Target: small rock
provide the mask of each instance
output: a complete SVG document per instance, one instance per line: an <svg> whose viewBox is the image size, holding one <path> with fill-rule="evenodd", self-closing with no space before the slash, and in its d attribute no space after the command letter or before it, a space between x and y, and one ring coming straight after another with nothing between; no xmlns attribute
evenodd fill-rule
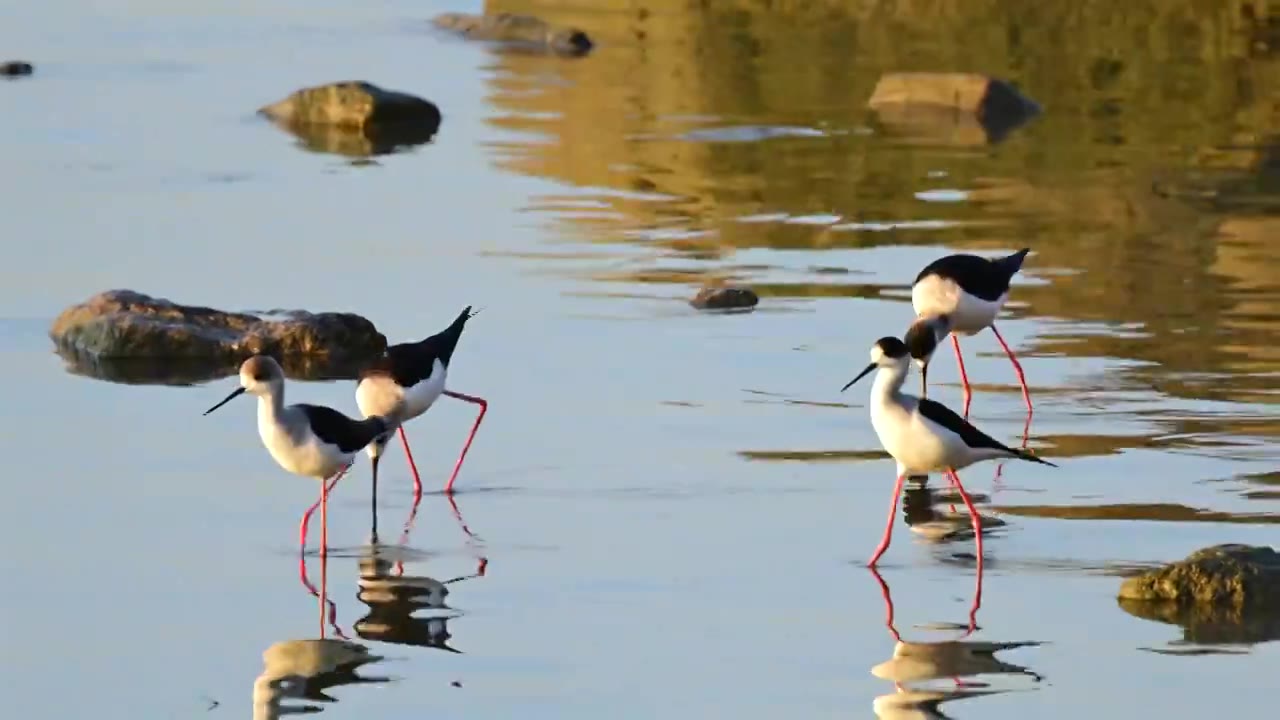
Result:
<svg viewBox="0 0 1280 720"><path fill-rule="evenodd" d="M0 77L7 77L11 78L27 76L31 75L34 71L34 67L31 63L23 61L8 61L0 63Z"/></svg>
<svg viewBox="0 0 1280 720"><path fill-rule="evenodd" d="M695 308L703 310L719 310L752 308L758 304L759 298L755 292L747 288L731 287L705 287L699 291L694 298L690 300L690 304Z"/></svg>
<svg viewBox="0 0 1280 720"><path fill-rule="evenodd" d="M470 39L496 42L527 50L552 53L572 57L579 57L588 54L593 47L593 43L584 31L571 27L554 25L534 16L509 13L501 13L486 15L473 15L458 13L444 13L433 18L432 22L436 27L454 32Z"/></svg>
<svg viewBox="0 0 1280 720"><path fill-rule="evenodd" d="M284 312L279 320L246 313L232 313L206 307L182 305L129 290L114 290L100 293L63 311L54 321L49 333L63 358L68 358L74 372L116 381L173 383L175 374L179 384L235 374L240 360L260 352L277 358L292 377L354 378L360 367L384 353L387 341L368 319L349 313L311 313L303 311Z"/></svg>
<svg viewBox="0 0 1280 720"><path fill-rule="evenodd" d="M967 145L975 142L998 142L1014 129L1029 121L1041 112L1039 105L1021 93L1009 82L971 73L935 73L910 72L886 74L879 79L867 106L876 112L881 122L892 128L904 129L910 133L949 138Z"/></svg>
<svg viewBox="0 0 1280 720"><path fill-rule="evenodd" d="M276 122L290 127L311 125L334 126L353 129L415 128L433 135L437 131L441 121L441 114L436 105L424 99L405 93L386 90L364 81L348 81L300 89L281 101L261 108L259 112Z"/></svg>
<svg viewBox="0 0 1280 720"><path fill-rule="evenodd" d="M1170 602L1185 606L1194 605L1243 608L1280 602L1280 554L1271 548L1236 544L1224 544L1197 550L1185 559L1156 570L1124 580L1119 591L1120 600Z"/></svg>

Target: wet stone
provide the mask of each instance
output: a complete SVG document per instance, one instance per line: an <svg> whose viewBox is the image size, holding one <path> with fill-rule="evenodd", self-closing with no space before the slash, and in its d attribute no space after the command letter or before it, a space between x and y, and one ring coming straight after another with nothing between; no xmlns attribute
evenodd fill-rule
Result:
<svg viewBox="0 0 1280 720"><path fill-rule="evenodd" d="M1280 603L1280 554L1270 547L1235 544L1224 544L1198 550L1184 559L1124 581L1119 591L1120 600L1170 603L1180 606L1209 606L1232 609L1243 609Z"/></svg>
<svg viewBox="0 0 1280 720"><path fill-rule="evenodd" d="M54 321L49 333L60 355L67 361L72 372L117 382L186 384L234 374L243 359L253 354L267 354L277 358L291 377L340 379L355 377L361 367L384 353L387 341L369 320L353 313L286 311L269 317L180 304L129 290L110 290L64 310Z"/></svg>
<svg viewBox="0 0 1280 720"><path fill-rule="evenodd" d="M372 145L397 144L396 138L404 138L403 144L418 144L430 139L438 131L442 117L438 107L429 101L406 93L384 89L365 81L347 81L300 89L279 102L260 108L258 112L285 129L305 139L319 135L327 138L319 144L338 144L330 137L336 129L369 139Z"/></svg>
<svg viewBox="0 0 1280 720"><path fill-rule="evenodd" d="M24 61L5 61L0 63L0 77L12 78L23 77L32 75L34 71L34 67L31 63Z"/></svg>
<svg viewBox="0 0 1280 720"><path fill-rule="evenodd" d="M759 301L758 295L748 288L734 287L707 287L700 290L695 297L690 300L690 304L695 308L702 310L741 310L755 307Z"/></svg>
<svg viewBox="0 0 1280 720"><path fill-rule="evenodd" d="M444 13L433 18L431 22L438 28L456 33L468 39L494 42L518 49L556 54L571 57L579 57L588 54L594 45L585 32L573 27L554 25L534 16L509 13L478 15L458 13Z"/></svg>

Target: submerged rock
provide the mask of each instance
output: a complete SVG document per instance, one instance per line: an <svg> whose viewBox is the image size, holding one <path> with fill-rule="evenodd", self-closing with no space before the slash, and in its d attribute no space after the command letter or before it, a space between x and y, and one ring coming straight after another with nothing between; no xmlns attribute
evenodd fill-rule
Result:
<svg viewBox="0 0 1280 720"><path fill-rule="evenodd" d="M260 108L258 112L311 145L327 151L335 151L344 154L379 154L397 146L422 144L430 140L438 130L441 122L441 114L437 106L427 100L405 93L387 90L364 81L349 81L300 89L279 102ZM350 147L358 148L355 153L349 151ZM347 147L348 151L332 149Z"/></svg>
<svg viewBox="0 0 1280 720"><path fill-rule="evenodd" d="M1183 560L1123 581L1119 591L1119 599L1128 601L1167 602L1182 606L1209 606L1233 610L1280 603L1280 554L1270 547L1235 544L1224 544L1198 550Z"/></svg>
<svg viewBox="0 0 1280 720"><path fill-rule="evenodd" d="M474 15L459 13L444 13L433 18L432 22L436 27L457 33L469 39L495 42L519 49L576 57L584 56L590 52L594 45L585 32L573 27L554 25L534 16L509 13Z"/></svg>
<svg viewBox="0 0 1280 720"><path fill-rule="evenodd" d="M752 308L758 304L759 298L755 292L747 288L722 286L706 287L700 290L695 297L690 300L690 304L695 308L702 310L724 310Z"/></svg>
<svg viewBox="0 0 1280 720"><path fill-rule="evenodd" d="M114 290L100 293L63 311L54 321L49 334L73 372L112 381L134 383L186 384L234 374L243 358L260 352L277 358L293 378L354 378L360 367L385 352L386 339L369 320L351 313L288 311L276 319L197 306L187 306L128 290Z"/></svg>
<svg viewBox="0 0 1280 720"><path fill-rule="evenodd" d="M32 75L35 69L31 63L23 61L6 61L0 63L0 77L20 77Z"/></svg>
<svg viewBox="0 0 1280 720"><path fill-rule="evenodd" d="M1008 82L973 73L941 73L908 72L886 74L880 78L867 105L875 111L881 123L895 132L966 145L998 142L1014 129L1029 121L1041 112L1039 105L1021 93Z"/></svg>

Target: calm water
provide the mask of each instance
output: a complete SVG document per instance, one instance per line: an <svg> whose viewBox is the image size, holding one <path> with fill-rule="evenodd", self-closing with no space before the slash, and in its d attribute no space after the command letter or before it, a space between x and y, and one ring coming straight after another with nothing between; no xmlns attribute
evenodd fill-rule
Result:
<svg viewBox="0 0 1280 720"><path fill-rule="evenodd" d="M5 706L23 718L246 716L274 679L319 673L334 702L304 701L335 717L850 717L936 699L958 717L1020 718L1268 712L1277 648L1263 641L1216 648L1186 643L1182 628L1136 618L1116 606L1117 572L1220 542L1271 543L1277 518L1278 220L1269 145L1280 76L1265 27L1245 22L1236 3L1171 2L1113 11L1111 3L881 2L857 15L820 8L800 15L704 10L676 1L613 11L620 2L546 11L599 37L601 51L580 62L508 54L435 36L424 23L436 11L480 9L438 2L90 3L67 0L0 9L0 54L35 61L36 77L0 85L0 151L8 181L0 200L0 368L10 376L0 426L5 449L0 660ZM230 309L281 307L357 310L397 341L433 333L468 303L486 308L464 336L450 386L492 401L460 483L457 517L443 496L424 497L402 553L403 578L455 579L443 610L437 597L403 601L372 575L365 461L333 497L326 583L337 630L381 658L353 671L363 649L321 644L317 602L297 576L296 523L317 488L276 468L258 443L248 400L201 418L234 381L190 388L115 385L71 374L51 351L46 327L64 306L114 286ZM1062 465L977 466L962 476L1004 526L991 534L975 642L1044 642L998 654L1003 662L870 672L894 654L881 584L861 565L879 539L893 478L866 417L866 384L839 395L877 336L901 333L911 313L905 288L920 266L944 251L1005 252L1033 247L1000 329L1021 354L1037 407L1028 443ZM360 78L425 95L441 105L446 120L434 144L368 161L308 150L252 112L306 84ZM882 71L980 70L1016 79L1047 113L997 146L897 135L862 108ZM937 641L961 637L974 595L973 539L935 542L901 524L880 569L904 640ZM991 334L965 342L975 418L993 436L1018 441L1025 416L1015 377ZM409 427L425 482L443 483L472 418L470 405L446 401ZM683 303L704 279L750 282L765 298L751 315L699 316ZM412 508L409 478L398 449L388 456L379 523L393 546ZM351 383L291 385L291 396L355 411ZM944 349L930 374L936 398L959 404L956 365ZM908 496L907 516L922 530L949 506L918 490Z"/></svg>

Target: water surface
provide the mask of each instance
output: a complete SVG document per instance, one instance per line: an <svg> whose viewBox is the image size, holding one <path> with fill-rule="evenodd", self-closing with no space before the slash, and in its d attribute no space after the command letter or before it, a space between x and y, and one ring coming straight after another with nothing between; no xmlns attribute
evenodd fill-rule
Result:
<svg viewBox="0 0 1280 720"><path fill-rule="evenodd" d="M5 439L3 657L6 703L25 718L140 716L269 715L277 702L314 705L333 717L386 717L428 712L448 717L844 717L940 701L945 714L1008 718L1264 712L1276 648L1261 634L1227 645L1185 641L1182 628L1135 617L1116 605L1117 574L1218 542L1270 543L1276 522L1278 261L1272 151L1277 69L1266 24L1230 2L1141 4L886 2L855 12L833 3L766 13L752 4L536 4L549 17L581 26L600 40L599 52L579 61L501 52L439 36L424 22L445 3L230 3L192 9L139 1L106 5L67 1L15 6L0 15L0 49L37 63L36 76L0 86L1 148L10 182L1 199L0 366L11 378L0 433ZM326 617L299 575L295 525L318 489L277 469L257 442L249 400L201 418L233 381L187 388L106 383L66 372L45 333L62 307L114 286L226 309L295 308L360 311L396 341L433 333L468 303L486 308L466 329L449 385L492 402L455 500L427 494L399 551L413 496L399 449L386 458L379 522L386 548L369 548L368 469L362 460L331 501ZM951 532L949 498L912 488L878 578L861 566L881 534L893 476L866 418L866 386L840 394L877 336L901 333L911 315L907 287L919 268L944 251L1006 252L1033 248L999 328L1022 358L1036 406L1027 444L1062 466L977 466L962 475L985 513L1004 521L987 539L983 595L968 636L975 587L972 536ZM364 160L305 147L252 112L303 85L358 77L433 99L446 117L433 143ZM1013 79L1046 111L998 144L896 134L863 108L878 77L897 70L977 70ZM1026 415L1012 370L990 333L964 341L975 421L996 437L1020 443ZM443 484L472 419L471 406L444 401L409 428L425 483ZM744 281L764 296L756 313L705 317L684 304L704 281ZM896 674L885 597L905 643L953 642L951 660ZM351 382L292 384L289 397L355 411ZM931 395L960 404L955 363L944 349L931 371ZM1024 643L977 665L951 662L975 643ZM425 579L450 580L445 606ZM320 586L320 559L309 557L307 582Z"/></svg>

